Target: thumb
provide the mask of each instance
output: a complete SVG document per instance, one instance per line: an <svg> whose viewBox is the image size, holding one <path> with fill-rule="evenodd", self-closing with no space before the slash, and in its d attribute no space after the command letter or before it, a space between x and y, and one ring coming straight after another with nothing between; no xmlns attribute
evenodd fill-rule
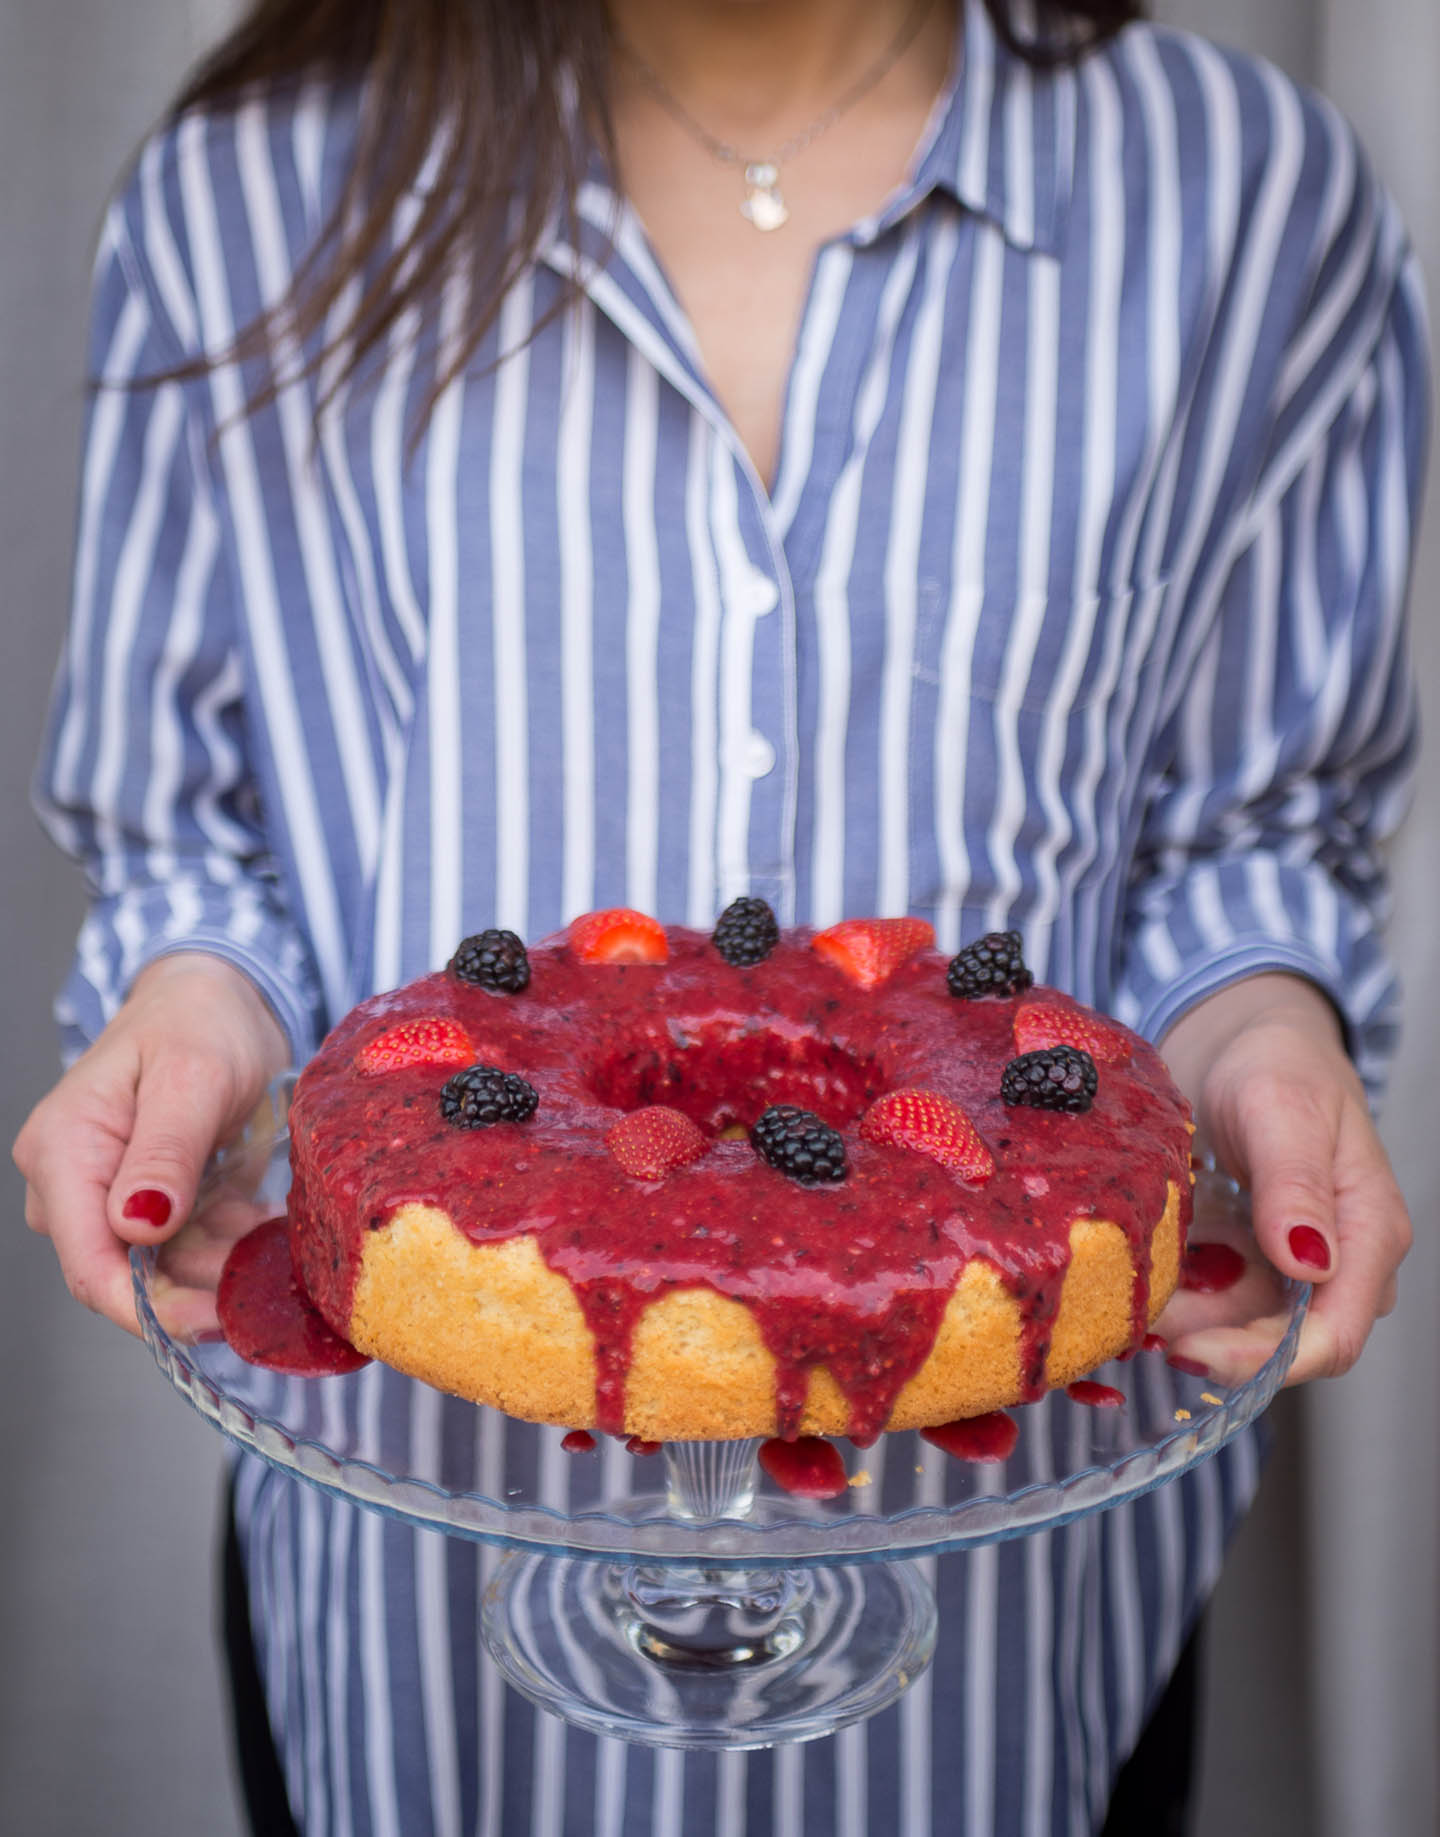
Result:
<svg viewBox="0 0 1440 1837"><path fill-rule="evenodd" d="M173 1051L155 1056L139 1082L132 1133L110 1189L107 1205L110 1226L121 1239L140 1245L164 1242L192 1212L205 1164L236 1116L236 1094L229 1068L213 1057Z"/></svg>

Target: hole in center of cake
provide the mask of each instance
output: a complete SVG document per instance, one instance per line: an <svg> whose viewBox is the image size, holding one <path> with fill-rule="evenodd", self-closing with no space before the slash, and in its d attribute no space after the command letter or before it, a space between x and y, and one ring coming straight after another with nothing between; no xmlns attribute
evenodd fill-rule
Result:
<svg viewBox="0 0 1440 1837"><path fill-rule="evenodd" d="M689 1031L672 1021L667 1029L627 1042L593 1068L588 1083L601 1103L628 1111L659 1103L681 1111L712 1137L747 1131L771 1104L792 1104L812 1111L833 1128L846 1128L888 1087L880 1066L813 1035L793 1035L773 1029Z"/></svg>

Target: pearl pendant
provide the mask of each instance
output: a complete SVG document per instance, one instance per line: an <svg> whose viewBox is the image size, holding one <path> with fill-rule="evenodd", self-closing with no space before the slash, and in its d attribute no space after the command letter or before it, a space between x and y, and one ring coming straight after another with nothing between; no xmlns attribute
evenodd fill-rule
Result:
<svg viewBox="0 0 1440 1837"><path fill-rule="evenodd" d="M779 176L778 167L772 162L751 162L746 166L744 176L748 188L746 197L739 207L741 213L758 231L769 232L779 228L788 221L790 213L777 189Z"/></svg>

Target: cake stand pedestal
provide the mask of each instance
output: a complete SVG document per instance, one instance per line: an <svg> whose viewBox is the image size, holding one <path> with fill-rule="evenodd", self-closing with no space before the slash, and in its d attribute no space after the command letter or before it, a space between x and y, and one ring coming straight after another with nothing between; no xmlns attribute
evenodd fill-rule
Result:
<svg viewBox="0 0 1440 1837"><path fill-rule="evenodd" d="M696 1748L760 1748L823 1736L887 1707L926 1668L933 1653L937 1621L935 1596L916 1562L726 1567L702 1543L700 1560L604 1562L515 1550L506 1555L485 1593L481 1624L487 1648L510 1682L542 1707L594 1732L643 1743ZM668 1481L665 1499L621 1501L615 1509L640 1524L663 1508L678 1524L741 1519L760 1530L780 1514L774 1502L757 1496L756 1442L668 1444L664 1451Z"/></svg>
<svg viewBox="0 0 1440 1837"><path fill-rule="evenodd" d="M791 1497L759 1473L755 1443L675 1443L664 1449L664 1491L642 1485L657 1464L608 1445L600 1460L561 1453L562 1429L531 1428L415 1385L409 1430L392 1446L377 1427L379 1388L408 1382L373 1366L348 1376L290 1380L246 1366L222 1345L167 1330L163 1252L131 1252L141 1329L163 1373L197 1411L237 1444L334 1497L430 1529L503 1548L482 1600L482 1636L507 1679L542 1707L596 1732L660 1746L745 1749L817 1738L883 1709L925 1669L935 1646L936 1602L917 1558L1030 1535L1139 1496L1205 1460L1262 1414L1293 1359L1309 1288L1279 1278L1253 1249L1243 1198L1230 1183L1207 1173L1198 1186L1194 1237L1226 1240L1246 1254L1245 1275L1230 1295L1198 1299L1221 1320L1282 1316L1279 1348L1247 1383L1224 1389L1169 1365L1158 1348L1100 1370L1108 1408L1056 1393L1014 1412L1016 1443L1004 1460L961 1461L910 1431L891 1435L850 1458L846 1495L823 1503ZM283 1135L273 1124L264 1143L245 1142L225 1158L202 1203L225 1208L230 1231L242 1197L256 1220L281 1208L286 1176Z"/></svg>

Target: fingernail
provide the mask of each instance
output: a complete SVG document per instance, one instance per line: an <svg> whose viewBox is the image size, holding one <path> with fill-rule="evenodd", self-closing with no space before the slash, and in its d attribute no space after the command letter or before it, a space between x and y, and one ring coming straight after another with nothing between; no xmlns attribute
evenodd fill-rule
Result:
<svg viewBox="0 0 1440 1837"><path fill-rule="evenodd" d="M123 1215L126 1219L143 1222L155 1228L161 1228L166 1225L171 1215L172 1203L168 1195L159 1189L140 1189L130 1194L123 1207Z"/></svg>
<svg viewBox="0 0 1440 1837"><path fill-rule="evenodd" d="M1165 1363L1170 1367L1184 1374L1199 1378L1208 1378L1211 1374L1208 1366L1198 1361L1179 1354L1172 1353L1167 1355Z"/></svg>
<svg viewBox="0 0 1440 1837"><path fill-rule="evenodd" d="M1317 1271L1328 1271L1332 1262L1328 1244L1319 1230L1309 1225L1297 1225L1290 1230L1288 1240L1291 1253L1298 1262Z"/></svg>

